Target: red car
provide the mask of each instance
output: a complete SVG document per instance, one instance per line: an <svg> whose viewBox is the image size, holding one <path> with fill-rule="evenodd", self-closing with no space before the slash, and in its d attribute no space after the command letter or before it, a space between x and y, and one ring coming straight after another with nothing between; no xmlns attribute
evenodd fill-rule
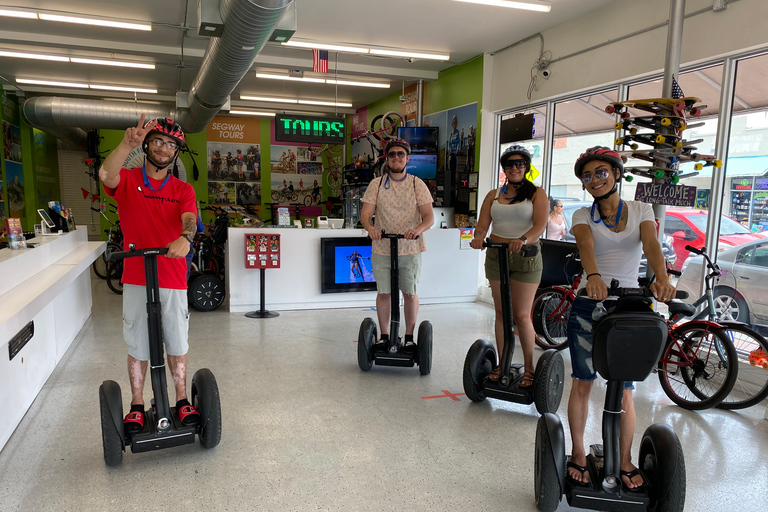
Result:
<svg viewBox="0 0 768 512"><path fill-rule="evenodd" d="M705 235L708 219L708 211L693 209L672 208L666 210L664 232L674 238L673 245L676 255L675 268L680 271L689 254L684 246L691 245L697 248L703 248L705 241ZM717 249L720 251L756 240L768 237L768 232L762 233L754 233L739 223L728 217L722 215L719 241Z"/></svg>

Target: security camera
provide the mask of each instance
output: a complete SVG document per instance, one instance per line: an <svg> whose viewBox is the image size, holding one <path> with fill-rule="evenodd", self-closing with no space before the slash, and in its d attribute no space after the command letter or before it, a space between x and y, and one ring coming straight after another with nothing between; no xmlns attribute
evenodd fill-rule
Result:
<svg viewBox="0 0 768 512"><path fill-rule="evenodd" d="M399 101L402 103L406 103L408 99L406 95L400 95L399 97Z"/></svg>
<svg viewBox="0 0 768 512"><path fill-rule="evenodd" d="M551 75L551 71L550 71L546 69L541 71L541 74L544 79L549 79Z"/></svg>
<svg viewBox="0 0 768 512"><path fill-rule="evenodd" d="M410 63L412 63L416 60L413 58L406 58L406 61Z"/></svg>

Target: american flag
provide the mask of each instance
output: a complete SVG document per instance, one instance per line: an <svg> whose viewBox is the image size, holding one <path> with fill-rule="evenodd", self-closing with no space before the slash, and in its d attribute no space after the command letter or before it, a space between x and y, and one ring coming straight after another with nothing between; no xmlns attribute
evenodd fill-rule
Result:
<svg viewBox="0 0 768 512"><path fill-rule="evenodd" d="M679 99L684 97L684 94L678 83L675 79L676 78L672 77L672 99Z"/></svg>
<svg viewBox="0 0 768 512"><path fill-rule="evenodd" d="M312 49L313 57L313 64L312 71L317 72L328 73L328 50Z"/></svg>

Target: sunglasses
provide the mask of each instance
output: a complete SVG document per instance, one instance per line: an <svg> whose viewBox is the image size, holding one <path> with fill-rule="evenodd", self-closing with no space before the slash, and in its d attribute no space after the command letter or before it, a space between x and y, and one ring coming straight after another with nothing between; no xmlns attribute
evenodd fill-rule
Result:
<svg viewBox="0 0 768 512"><path fill-rule="evenodd" d="M399 158L403 158L408 154L404 151L391 151L386 155L390 158L395 158L395 157Z"/></svg>
<svg viewBox="0 0 768 512"><path fill-rule="evenodd" d="M156 138L151 140L148 142L152 144L156 147L162 147L164 144L167 149L171 150L175 150L178 146L176 142L172 141L164 141L160 138Z"/></svg>
<svg viewBox="0 0 768 512"><path fill-rule="evenodd" d="M610 175L611 169L606 167L602 167L595 170L594 175L591 173L586 173L582 174L579 178L583 184L587 185L593 181L593 179L604 180Z"/></svg>
<svg viewBox="0 0 768 512"><path fill-rule="evenodd" d="M525 160L521 159L516 159L512 160L508 160L504 162L503 167L505 170L515 168L523 169L526 165L526 164Z"/></svg>

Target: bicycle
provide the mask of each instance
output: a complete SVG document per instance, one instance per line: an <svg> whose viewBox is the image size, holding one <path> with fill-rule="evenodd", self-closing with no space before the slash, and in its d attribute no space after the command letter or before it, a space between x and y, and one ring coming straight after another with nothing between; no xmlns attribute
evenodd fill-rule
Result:
<svg viewBox="0 0 768 512"><path fill-rule="evenodd" d="M298 200L298 193L287 188L283 189L277 190L272 191L271 196L272 200L276 202L289 202Z"/></svg>
<svg viewBox="0 0 768 512"><path fill-rule="evenodd" d="M341 169L342 166L339 160L342 154L342 150L341 146L337 146L325 145L319 152L320 156L325 156L327 163L326 183L332 189L337 190L341 188L343 180Z"/></svg>
<svg viewBox="0 0 768 512"><path fill-rule="evenodd" d="M575 259L578 263L577 271L570 285L566 286L552 286L537 290L531 310L531 317L534 327L536 344L545 350L551 348L562 350L568 346L567 327L571 307L582 278L582 270L578 257L578 252L574 251L566 256L566 269L571 261Z"/></svg>
<svg viewBox="0 0 768 512"><path fill-rule="evenodd" d="M101 209L91 207L91 210L100 214L112 227L103 231L108 234L106 251L93 262L92 266L93 270L97 277L103 279L107 279L107 269L108 263L106 259L108 252L122 251L123 237L119 218L113 223ZM117 214L117 209L111 208L112 213Z"/></svg>
<svg viewBox="0 0 768 512"><path fill-rule="evenodd" d="M397 127L405 127L405 120L398 112L391 111L373 118L369 129L354 140L359 141L365 138L371 144L372 153L376 157L369 157L368 165L373 171L373 177L381 176L381 167L386 160L384 149L389 139L395 137L397 133Z"/></svg>
<svg viewBox="0 0 768 512"><path fill-rule="evenodd" d="M684 249L703 257L710 271L705 277L705 293L690 305L696 310L702 305L707 305L704 309L695 319L701 319L705 318L722 326L729 339L733 344L737 354L738 368L736 382L733 388L726 398L716 406L719 408L730 410L743 409L762 402L768 395L768 361L761 364L761 360L768 352L768 341L761 335L743 323L736 322L719 318L716 311L713 290L713 280L722 275L726 275L728 271L720 269L718 265L712 262L704 250L688 245Z"/></svg>

